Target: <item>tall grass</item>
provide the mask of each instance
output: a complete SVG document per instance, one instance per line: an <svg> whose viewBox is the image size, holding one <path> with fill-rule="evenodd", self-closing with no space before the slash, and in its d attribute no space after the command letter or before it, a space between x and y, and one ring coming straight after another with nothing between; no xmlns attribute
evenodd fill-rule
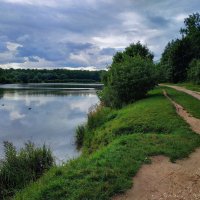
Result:
<svg viewBox="0 0 200 200"><path fill-rule="evenodd" d="M84 125L79 125L76 130L76 146L78 150L82 147L84 139L84 134L86 130L86 126Z"/></svg>
<svg viewBox="0 0 200 200"><path fill-rule="evenodd" d="M108 121L115 118L116 116L115 110L111 109L112 108L105 107L101 104L98 104L94 105L94 106L90 108L88 115L87 125L88 129L94 129L101 126L103 124L107 121Z"/></svg>
<svg viewBox="0 0 200 200"><path fill-rule="evenodd" d="M105 107L101 104L97 104L91 107L90 108L87 117L87 123L83 125L79 125L76 130L76 141L77 149L80 149L83 145L85 135L87 134L86 138L90 137L88 135L89 132L89 134L97 128L104 124L104 123L109 121L115 118L117 115L115 111L116 110L110 109L112 108Z"/></svg>
<svg viewBox="0 0 200 200"><path fill-rule="evenodd" d="M50 150L44 144L43 147L37 147L30 141L24 144L26 145L18 151L17 151L15 146L9 142L4 142L4 155L5 153L4 159L1 160L0 165L0 199L7 199L16 193L20 189L21 189L30 182L37 179L54 164L54 159Z"/></svg>

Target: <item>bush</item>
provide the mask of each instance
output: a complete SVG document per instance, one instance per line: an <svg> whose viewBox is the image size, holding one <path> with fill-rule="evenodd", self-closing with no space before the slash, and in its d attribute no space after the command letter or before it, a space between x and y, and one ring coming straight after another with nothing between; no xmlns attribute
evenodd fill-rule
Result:
<svg viewBox="0 0 200 200"><path fill-rule="evenodd" d="M47 170L54 164L54 159L50 150L44 145L41 148L37 147L32 143L31 142L25 143L25 147L21 149L17 153L16 149L13 144L8 142L4 142L4 147L5 157L2 161L1 159L0 168L0 199L4 199L9 197L13 195L16 191L26 186L29 182L34 181L37 179Z"/></svg>
<svg viewBox="0 0 200 200"><path fill-rule="evenodd" d="M156 78L155 67L153 63L150 59L144 58L137 56L134 57L126 56L124 61L117 63L113 63L108 72L104 88L100 97L100 98L106 106L119 108L125 105L134 101L142 98L146 95L148 91L154 87L156 83Z"/></svg>
<svg viewBox="0 0 200 200"><path fill-rule="evenodd" d="M200 60L195 59L190 63L189 68L187 72L188 80L196 84L200 84Z"/></svg>

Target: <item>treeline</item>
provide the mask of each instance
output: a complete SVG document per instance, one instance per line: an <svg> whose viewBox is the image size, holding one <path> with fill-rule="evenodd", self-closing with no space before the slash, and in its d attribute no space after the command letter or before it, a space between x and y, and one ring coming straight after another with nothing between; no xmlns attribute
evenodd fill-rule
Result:
<svg viewBox="0 0 200 200"><path fill-rule="evenodd" d="M55 82L59 83L70 82L100 82L100 75L103 71L91 71L79 70L75 70L57 69L51 70L41 69L43 70L35 69L1 69L0 67L0 83L43 83L41 82L50 83Z"/></svg>
<svg viewBox="0 0 200 200"><path fill-rule="evenodd" d="M169 42L166 47L162 55L161 60L157 67L160 73L159 76L161 82L171 82L176 83L181 82L188 81L192 82L196 84L200 84L200 13L194 13L184 20L185 27L180 29L181 39L175 39Z"/></svg>

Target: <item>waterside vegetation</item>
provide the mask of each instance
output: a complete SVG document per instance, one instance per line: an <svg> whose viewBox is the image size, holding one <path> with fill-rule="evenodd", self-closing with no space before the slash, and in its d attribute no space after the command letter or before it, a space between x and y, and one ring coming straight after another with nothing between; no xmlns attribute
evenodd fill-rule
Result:
<svg viewBox="0 0 200 200"><path fill-rule="evenodd" d="M119 110L107 108L103 108L99 111L90 113L88 118L88 122L85 126L83 144L83 154L77 159L71 161L64 166L60 167L54 167L36 182L30 185L16 195L14 199L20 200L25 199L35 200L44 199L75 199L94 199L103 200L110 199L113 195L123 192L132 186L132 178L138 171L142 164L146 163L150 163L149 157L155 155L165 155L170 157L171 161L182 158L187 157L195 148L200 146L200 136L191 131L188 125L177 115L175 110L169 100L164 97L160 88L158 88L148 93L146 98L126 106Z"/></svg>
<svg viewBox="0 0 200 200"><path fill-rule="evenodd" d="M167 91L170 97L185 108L193 115L200 119L200 102L192 97L181 92L171 89L155 86L162 81L169 81L175 83L189 80L194 83L198 84L198 73L200 54L199 48L200 36L200 17L198 12L185 19L185 28L181 29L182 39L178 39L169 43L166 47L159 64L153 64L153 55L148 48L139 42L131 45L122 52L119 52L114 55L112 64L109 66L108 71L102 74L102 80L105 85L103 91L98 93L101 103L89 111L87 123L77 128L77 146L82 149L82 154L79 158L70 161L63 166L54 166L38 180L30 184L22 190L18 191L14 198L16 200L40 200L45 199L52 200L56 199L63 200L69 199L74 200L94 199L103 200L109 199L116 194L126 191L132 184L132 178L144 163L150 163L150 156L159 155L164 155L169 157L173 163L178 159L185 158L198 147L200 147L200 136L193 132L185 121L177 115L176 111L172 104L163 94L163 88Z"/></svg>
<svg viewBox="0 0 200 200"><path fill-rule="evenodd" d="M17 151L15 146L9 142L4 142L4 158L0 162L0 199L8 199L18 191L24 187L29 183L35 181L54 165L54 159L50 150L44 144L43 147L36 147L33 143L29 142L25 143L25 146L18 151Z"/></svg>

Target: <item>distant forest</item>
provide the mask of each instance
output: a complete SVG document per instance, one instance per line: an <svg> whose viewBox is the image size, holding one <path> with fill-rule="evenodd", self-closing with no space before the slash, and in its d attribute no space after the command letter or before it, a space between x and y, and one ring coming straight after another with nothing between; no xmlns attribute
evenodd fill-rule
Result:
<svg viewBox="0 0 200 200"><path fill-rule="evenodd" d="M100 82L100 78L101 74L104 71L94 71L76 70L56 69L51 70L41 69L43 70L35 69L4 69L0 68L0 83L41 83L43 82L48 83L59 82L57 83L72 82L86 82L84 83L91 82Z"/></svg>

